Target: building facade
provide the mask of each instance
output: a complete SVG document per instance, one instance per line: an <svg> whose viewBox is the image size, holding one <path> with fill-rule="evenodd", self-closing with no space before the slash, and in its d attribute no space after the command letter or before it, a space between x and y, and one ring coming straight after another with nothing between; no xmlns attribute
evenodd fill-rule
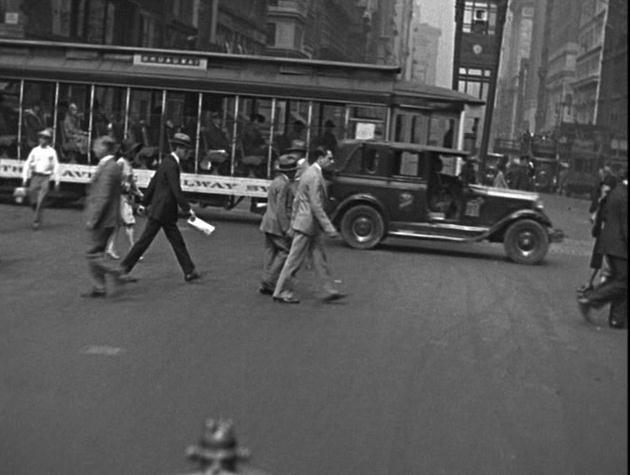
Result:
<svg viewBox="0 0 630 475"><path fill-rule="evenodd" d="M608 10L606 4L598 0L581 0L580 17L579 21L578 38L579 50L576 59L576 66L575 79L572 85L573 89L574 121L583 124L594 124L597 112L599 87L605 32L606 18Z"/></svg>
<svg viewBox="0 0 630 475"><path fill-rule="evenodd" d="M367 40L370 33L372 15L378 3L374 0L331 0L327 1L299 0L271 0L268 5L267 28L267 43L266 54L277 56L297 57L355 62L365 62L368 50Z"/></svg>
<svg viewBox="0 0 630 475"><path fill-rule="evenodd" d="M0 18L0 36L60 41L66 41L148 47L211 50L238 53L262 54L266 45L266 23L267 1L263 0L103 0L0 0L2 14Z"/></svg>
<svg viewBox="0 0 630 475"><path fill-rule="evenodd" d="M436 85L436 76L438 60L439 41L442 33L440 29L425 23L420 23L414 27L412 34L411 49L411 64L409 77L408 79L412 81L432 85Z"/></svg>
<svg viewBox="0 0 630 475"><path fill-rule="evenodd" d="M535 0L516 0L511 2L506 18L506 23L498 81L493 137L511 138L529 129L529 124L524 119L525 96L530 66L530 58L533 34L535 6Z"/></svg>
<svg viewBox="0 0 630 475"><path fill-rule="evenodd" d="M628 165L628 37L627 33L628 15L628 5L627 0L609 0L609 10L606 23L601 72L601 77L596 120L597 124L608 128L611 134L610 150L611 158L625 164L626 170Z"/></svg>

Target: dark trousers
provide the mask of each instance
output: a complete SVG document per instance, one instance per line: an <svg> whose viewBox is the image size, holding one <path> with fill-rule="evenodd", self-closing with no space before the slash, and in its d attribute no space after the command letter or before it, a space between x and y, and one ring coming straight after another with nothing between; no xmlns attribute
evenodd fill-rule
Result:
<svg viewBox="0 0 630 475"><path fill-rule="evenodd" d="M185 275L192 273L195 268L187 249L185 243L176 223L164 223L148 218L146 225L142 234L121 263L121 267L127 272L131 271L137 262L152 242L159 231L162 228L166 236Z"/></svg>
<svg viewBox="0 0 630 475"><path fill-rule="evenodd" d="M593 305L597 307L610 303L610 309L609 320L616 323L627 324L627 306L628 260L614 256L606 255L610 268L610 275L608 280L603 284L595 288L587 297Z"/></svg>
<svg viewBox="0 0 630 475"><path fill-rule="evenodd" d="M107 262L104 255L107 244L114 231L115 227L107 227L105 228L96 228L89 231L89 239L87 257L89 270L93 288L96 291L102 292L105 291L106 283L105 278L107 274L114 276L118 276L118 270Z"/></svg>

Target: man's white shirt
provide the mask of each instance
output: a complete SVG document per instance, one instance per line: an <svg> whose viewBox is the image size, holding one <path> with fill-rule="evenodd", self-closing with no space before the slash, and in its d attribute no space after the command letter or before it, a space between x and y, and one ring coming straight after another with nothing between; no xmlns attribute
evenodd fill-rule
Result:
<svg viewBox="0 0 630 475"><path fill-rule="evenodd" d="M32 149L23 167L23 181L27 181L33 173L48 175L58 184L60 179L59 172L59 164L57 154L55 150L52 146L43 147L38 145Z"/></svg>

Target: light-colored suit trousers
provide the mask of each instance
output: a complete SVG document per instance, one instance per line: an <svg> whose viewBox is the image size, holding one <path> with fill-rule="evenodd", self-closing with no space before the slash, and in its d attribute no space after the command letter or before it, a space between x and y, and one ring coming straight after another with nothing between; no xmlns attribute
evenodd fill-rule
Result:
<svg viewBox="0 0 630 475"><path fill-rule="evenodd" d="M262 282L261 283L265 288L274 290L282 269L285 263L291 247L291 240L283 236L279 236L269 233L265 233L265 241Z"/></svg>
<svg viewBox="0 0 630 475"><path fill-rule="evenodd" d="M274 293L274 297L278 297L291 295L293 288L293 279L304 262L307 257L311 256L314 269L323 283L324 291L331 292L335 291L327 261L323 240L323 235L319 233L312 236L296 231L292 242L289 254L280 274Z"/></svg>

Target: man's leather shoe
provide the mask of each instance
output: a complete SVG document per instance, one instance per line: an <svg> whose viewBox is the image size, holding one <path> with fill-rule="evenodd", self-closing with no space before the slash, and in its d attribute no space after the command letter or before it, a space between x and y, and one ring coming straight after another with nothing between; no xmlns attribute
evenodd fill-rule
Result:
<svg viewBox="0 0 630 475"><path fill-rule="evenodd" d="M185 275L185 282L189 283L193 281L201 278L201 276L198 272L194 271L190 273Z"/></svg>
<svg viewBox="0 0 630 475"><path fill-rule="evenodd" d="M347 295L347 294L336 291L334 291L329 293L323 298L324 302L330 302L342 299L348 296Z"/></svg>
<svg viewBox="0 0 630 475"><path fill-rule="evenodd" d="M260 294L267 295L273 295L274 291L274 289L272 289L263 285L258 290Z"/></svg>
<svg viewBox="0 0 630 475"><path fill-rule="evenodd" d="M301 301L295 297L291 296L274 296L273 299L276 302L288 304L297 304Z"/></svg>
<svg viewBox="0 0 630 475"><path fill-rule="evenodd" d="M86 298L101 298L106 297L106 292L104 291L100 291L93 289L93 290L81 294L81 297Z"/></svg>
<svg viewBox="0 0 630 475"><path fill-rule="evenodd" d="M116 279L117 283L122 284L134 283L138 281L138 279L129 275L129 273L124 272L120 272L116 277Z"/></svg>

